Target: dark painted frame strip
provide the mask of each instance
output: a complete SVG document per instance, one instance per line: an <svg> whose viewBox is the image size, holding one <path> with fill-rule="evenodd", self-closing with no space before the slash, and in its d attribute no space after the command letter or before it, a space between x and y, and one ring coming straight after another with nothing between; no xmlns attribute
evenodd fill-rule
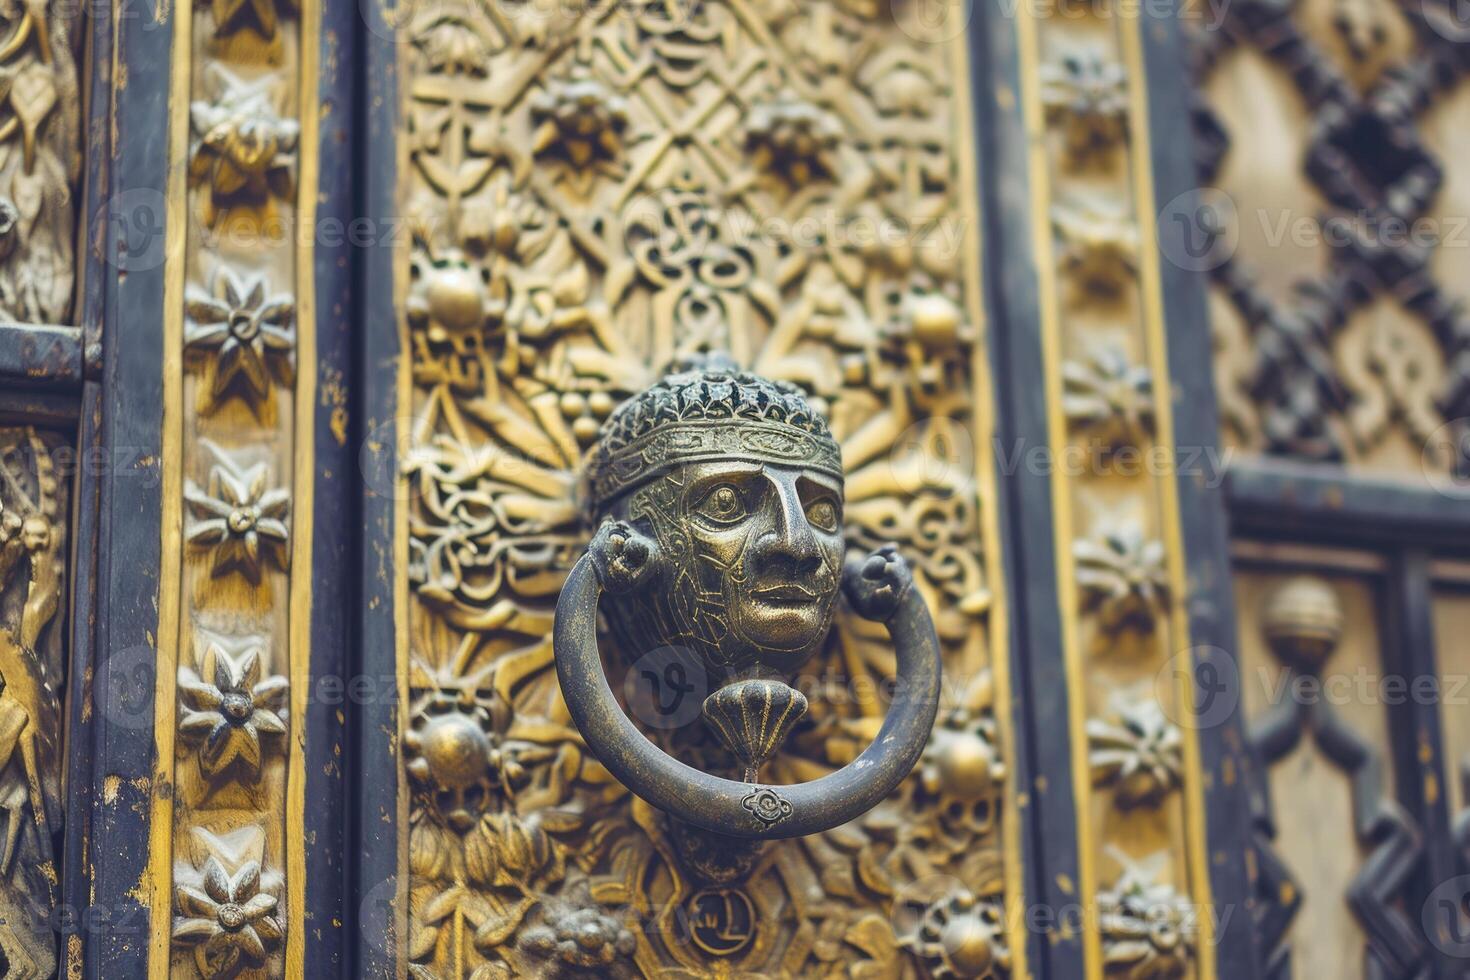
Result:
<svg viewBox="0 0 1470 980"><path fill-rule="evenodd" d="M1225 484L1232 522L1239 536L1282 536L1334 545L1397 549L1406 545L1428 546L1441 554L1470 554L1470 491L1447 481L1438 489L1428 481L1396 481L1353 475L1340 468L1286 460L1252 458L1231 463Z"/></svg>
<svg viewBox="0 0 1470 980"><path fill-rule="evenodd" d="M357 372L361 393L354 411L353 443L362 447L361 521L362 533L355 645L361 659L351 669L372 680L375 696L351 701L348 793L351 799L349 921L352 938L348 975L375 978L399 977L399 951L406 949L405 910L398 900L399 882L399 761L396 749L399 731L396 563L395 559L399 344L394 270L398 203L397 143L399 132L396 1L360 5L358 160L362 163L358 213L380 231L359 254L357 293L360 298Z"/></svg>
<svg viewBox="0 0 1470 980"><path fill-rule="evenodd" d="M1025 743L1014 754L1027 780L1020 788L1027 797L1027 907L1028 962L1037 977L1084 977L1084 952L1081 930L1057 928L1058 917L1078 907L1080 875L1070 731L1060 720L1070 717L1065 654L1061 633L1050 476L1038 468L1002 468L1000 479L1004 555L1012 607L1013 717ZM1016 25L999 4L983 4L972 19L976 107L982 144L979 169L984 187L986 285L997 393L997 461L1022 457L1015 449L1049 445L1038 283L1033 258L1026 129L1022 114Z"/></svg>
<svg viewBox="0 0 1470 980"><path fill-rule="evenodd" d="M1022 895L1006 895L1006 916L1020 917L1026 941L1026 962L1033 977L1045 976L1045 935L1033 927L1027 912L1042 899L1045 877L1037 824L1029 706L1032 696L1027 687L1027 646L1022 637L1024 626L1019 597L1024 586L1017 537L1005 533L1011 526L1017 504L1002 465L1002 452L995 454L996 524L1001 531L999 572L1006 584L1004 594L1012 605L1006 649L993 651L992 656L1008 657L1010 738L1007 764L1012 767L1018 802L1015 816L1019 824L1020 854L1006 857L1022 861ZM990 410L997 422L992 437L998 442L1003 438L1006 401L1001 392L1009 366L1001 324L1005 322L1005 308L993 277L999 273L996 253L1006 252L997 222L988 220L999 205L1000 189L990 178L1002 142L994 137L999 109L994 98L994 52L987 32L996 26L972 15L968 27L970 85L977 182L976 194L981 222L982 299L989 328L987 360L996 404ZM1013 33L1005 42L1014 45Z"/></svg>
<svg viewBox="0 0 1470 980"><path fill-rule="evenodd" d="M82 331L77 327L6 323L0 323L0 384L42 386L53 391L74 391L79 389L83 378Z"/></svg>
<svg viewBox="0 0 1470 980"><path fill-rule="evenodd" d="M309 666L310 680L305 721L305 848L304 972L307 977L342 976L346 925L346 786L344 773L353 763L345 752L348 655L356 588L352 573L361 563L356 548L358 473L355 445L348 433L349 401L354 378L353 347L357 312L351 228L356 213L355 120L358 5L323 1L320 10L318 182L314 228L301 230L313 236L313 283L315 323L302 326L316 331L316 404L297 408L314 414L311 601Z"/></svg>
<svg viewBox="0 0 1470 980"><path fill-rule="evenodd" d="M150 937L148 911L138 896L146 894L155 748L153 730L161 556L161 461L165 271L168 260L162 235L166 219L169 141L159 131L167 129L175 8L133 0L119 0L114 12L116 63L127 72L127 84L112 89L112 131L140 134L109 147L111 176L102 252L116 267L99 282L103 307L101 336L109 339L103 356L101 442L111 464L101 476L98 543L94 755L91 785L93 814L89 855L96 926L84 932L85 977L146 976ZM146 211L146 225L134 220Z"/></svg>
<svg viewBox="0 0 1470 980"><path fill-rule="evenodd" d="M62 976L81 975L85 942L71 943L70 938L89 923L93 900L88 855L92 833L93 769L96 713L93 709L96 676L97 584L99 565L100 484L110 469L102 440L102 387L85 369L86 363L100 360L105 281L112 270L105 256L107 225L103 217L110 184L112 88L113 21L88 12L87 60L91 67L83 145L85 169L77 237L83 277L79 314L81 343L79 367L88 378L82 385L75 474L69 620L69 650L66 715L67 733L67 785L61 885L62 917L58 919Z"/></svg>
<svg viewBox="0 0 1470 980"><path fill-rule="evenodd" d="M1193 143L1187 136L1191 131L1191 87L1177 7L1170 5L1143 5L1141 31L1150 122L1152 166L1162 294L1167 340L1169 394L1174 425L1180 528L1186 566L1190 651L1176 651L1176 668L1191 672L1195 694L1194 714L1204 786L1211 898L1217 926L1213 954L1219 977L1246 978L1262 975L1252 918L1252 863L1245 859L1252 846L1248 785L1252 768L1244 734L1227 510L1217 471L1193 461L1218 459L1218 413L1212 378L1213 351L1207 303L1207 279L1168 259L1180 254L1187 228L1164 213L1191 214L1198 183Z"/></svg>
<svg viewBox="0 0 1470 980"><path fill-rule="evenodd" d="M1406 695L1403 704L1392 704L1386 687L1383 692L1389 725L1398 800L1416 820L1424 837L1424 852L1407 899L1408 914L1417 926L1427 930L1432 909L1425 905L1435 888L1458 873L1445 781L1453 775L1444 758L1439 698L1415 695L1432 682L1435 692L1442 692L1436 661L1429 551L1410 547L1392 555L1383 600L1384 676L1402 678ZM1442 919L1436 923L1444 941L1427 943L1433 976L1445 979L1462 976L1465 964L1448 952L1463 943L1458 922Z"/></svg>

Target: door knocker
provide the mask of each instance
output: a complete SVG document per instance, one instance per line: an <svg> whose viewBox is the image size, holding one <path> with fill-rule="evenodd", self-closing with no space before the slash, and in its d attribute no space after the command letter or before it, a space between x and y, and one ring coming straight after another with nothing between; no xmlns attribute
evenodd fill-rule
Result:
<svg viewBox="0 0 1470 980"><path fill-rule="evenodd" d="M589 463L589 500L600 529L566 580L555 615L554 651L561 688L573 720L596 757L632 792L671 816L716 834L747 839L789 838L820 832L852 820L885 798L912 769L930 735L938 705L941 655L932 619L905 563L892 547L846 561L842 522L843 475L838 444L796 387L714 363L669 375L619 408L606 423ZM790 786L758 783L758 771L808 709L806 698L788 683L820 646L830 629L839 588L856 614L887 625L897 651L897 675L888 715L875 739L855 761L819 779ZM596 637L599 603L620 649L633 655L667 647L697 660L717 688L702 704L703 721L740 763L740 780L706 773L674 758L646 738L619 706L605 675Z"/></svg>

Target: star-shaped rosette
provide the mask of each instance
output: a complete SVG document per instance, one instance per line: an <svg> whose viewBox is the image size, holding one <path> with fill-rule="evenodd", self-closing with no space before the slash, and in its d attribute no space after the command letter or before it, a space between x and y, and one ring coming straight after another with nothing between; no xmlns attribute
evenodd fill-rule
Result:
<svg viewBox="0 0 1470 980"><path fill-rule="evenodd" d="M185 353L195 358L213 357L214 376L210 392L211 408L233 393L239 393L254 409L268 396L273 378L287 387L294 381L295 301L289 294L269 294L265 275L242 277L222 265L214 274L209 292L191 284L186 293Z"/></svg>
<svg viewBox="0 0 1470 980"><path fill-rule="evenodd" d="M194 945L195 961L201 976L208 978L234 977L244 969L263 966L269 953L279 947L284 932L275 916L278 902L274 896L261 890L261 867L257 861L249 861L231 876L214 856L206 859L199 884L180 883L175 887L179 914L174 918L172 938L182 945Z"/></svg>
<svg viewBox="0 0 1470 980"><path fill-rule="evenodd" d="M213 683L207 683L187 667L180 670L179 686L183 709L178 730L187 741L199 743L200 766L207 775L214 776L238 764L252 774L259 774L262 757L262 735L279 736L286 734L286 725L277 707L289 684L284 677L276 675L264 677L260 645L249 646L234 654L214 643L206 654L205 661L213 660Z"/></svg>
<svg viewBox="0 0 1470 980"><path fill-rule="evenodd" d="M220 462L211 469L207 490L188 480L185 490L185 499L194 517L186 529L186 539L191 546L212 550L214 560L212 574L217 577L237 570L252 584L260 584L262 566L269 560L282 570L288 566L289 518L289 492L282 488L268 488L269 471L265 462L246 468L238 468L226 457L217 453Z"/></svg>
<svg viewBox="0 0 1470 980"><path fill-rule="evenodd" d="M189 166L190 186L207 188L201 200L204 223L212 228L223 211L236 205L265 206L272 197L287 201L292 195L300 129L298 121L281 115L278 105L283 95L280 80L269 74L253 80L241 78L214 62L205 69L215 98L191 102L190 118L193 135Z"/></svg>

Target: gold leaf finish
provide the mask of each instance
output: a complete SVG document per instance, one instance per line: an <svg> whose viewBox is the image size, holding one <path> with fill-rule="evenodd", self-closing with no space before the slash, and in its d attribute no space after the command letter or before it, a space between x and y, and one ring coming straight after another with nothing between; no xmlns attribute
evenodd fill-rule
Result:
<svg viewBox="0 0 1470 980"><path fill-rule="evenodd" d="M989 390L979 298L978 222L964 38L943 36L911 5L729 0L559 9L450 3L401 24L405 212L413 236L400 249L402 316L409 383L403 469L407 485L407 642L399 657L410 699L402 733L409 800L407 970L416 977L858 975L1025 976L1023 946L1002 913L1020 874L1010 775L1003 604L999 605ZM935 615L951 687L922 769L861 821L806 839L774 842L729 880L711 881L710 840L677 828L628 793L588 754L563 705L552 663L551 618L564 577L586 547L584 456L615 407L691 354L720 351L751 372L800 386L841 445L849 547L869 551L896 541ZM878 730L895 661L883 628L840 612L830 640L804 670L811 706L761 771L770 783L806 781L850 763ZM685 759L731 756L697 721L706 690L649 651L617 648L608 677L652 737ZM946 968L946 942L973 920L979 936ZM778 814L783 801L776 792L746 801L755 815ZM936 940L952 900L961 925ZM931 910L928 932L908 926Z"/></svg>
<svg viewBox="0 0 1470 980"><path fill-rule="evenodd" d="M312 532L314 353L312 220L315 185L317 3L299 9L289 0L216 0L175 6L170 115L171 197L187 206L168 209L166 236L163 478L164 528L154 734L159 747L150 844L151 977L277 977L300 975L305 938L304 713L307 702Z"/></svg>
<svg viewBox="0 0 1470 980"><path fill-rule="evenodd" d="M62 741L63 639L65 616L61 614L67 553L68 484L57 477L53 456L63 441L33 428L0 428L0 954L17 975L50 976L58 967L53 918L59 900L58 865L52 837L62 829Z"/></svg>

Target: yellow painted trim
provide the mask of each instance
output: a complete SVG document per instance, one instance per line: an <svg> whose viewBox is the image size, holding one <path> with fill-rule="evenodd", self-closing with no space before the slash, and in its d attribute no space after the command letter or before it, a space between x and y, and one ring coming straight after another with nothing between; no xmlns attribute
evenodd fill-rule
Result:
<svg viewBox="0 0 1470 980"><path fill-rule="evenodd" d="M1067 425L1062 409L1063 394L1060 368L1063 358L1061 317L1051 221L1051 168L1046 143L1047 132L1040 92L1040 52L1035 7L1023 3L1017 13L1018 56L1023 118L1027 140L1032 243L1038 290L1049 448L1055 458L1062 459L1067 443ZM1068 722L1078 842L1078 902L1094 902L1098 887L1091 808L1092 783L1086 762L1087 692L1077 620L1078 600L1072 544L1075 537L1071 486L1064 478L1051 479L1057 596L1068 694ZM1096 915L1084 915L1082 939L1086 980L1102 980L1102 950Z"/></svg>
<svg viewBox="0 0 1470 980"><path fill-rule="evenodd" d="M170 166L166 183L161 459L161 550L154 688L154 724L155 758L149 836L148 904L150 911L149 977L161 980L169 975L172 916L173 808L177 668L181 636L184 381L182 359L188 201L185 162L187 158L192 59L192 3L177 3L171 6L173 17L168 130Z"/></svg>
<svg viewBox="0 0 1470 980"><path fill-rule="evenodd" d="M307 890L305 814L306 756L306 719L312 675L311 658L313 519L314 512L316 391L317 371L314 253L316 206L319 195L319 111L320 3L301 4L299 84L300 153L295 228L297 370L294 400L293 513L289 608L289 666L291 714L285 821L287 893L286 977L300 977L304 972L306 930L305 911Z"/></svg>
<svg viewBox="0 0 1470 980"><path fill-rule="evenodd" d="M995 393L989 356L990 331L982 301L984 285L982 273L983 243L975 137L969 38L963 31L951 41L959 167L963 192L972 206L961 211L966 222L964 271L967 311L978 332L971 363L975 459L978 515L984 547L987 582L993 593L988 616L987 652L994 685L994 709L1004 737L1003 753L1008 761L1002 821L1007 939L1012 959L1010 975L1017 980L1029 979L1024 909L1026 901L1020 813L1017 780L1009 655L1008 608L997 506L997 471L994 456L996 425Z"/></svg>
<svg viewBox="0 0 1470 980"><path fill-rule="evenodd" d="M1170 617L1171 655L1191 649L1187 604L1188 584L1180 519L1172 410L1172 388L1167 355L1167 335L1163 304L1145 65L1141 33L1146 24L1141 14L1127 18L1119 31L1121 48L1130 83L1130 130L1133 135L1132 171L1140 250L1139 272L1148 362L1154 379L1154 406L1157 441L1168 453L1167 475L1157 480L1162 532L1165 545L1173 604ZM1187 721L1180 726L1185 740L1184 781L1186 856L1190 897L1200 915L1197 951L1198 975L1202 980L1215 980L1213 916L1205 913L1212 909L1204 796L1204 778L1198 744L1198 726ZM1191 673L1179 672L1176 709L1181 712L1192 711L1195 703Z"/></svg>

